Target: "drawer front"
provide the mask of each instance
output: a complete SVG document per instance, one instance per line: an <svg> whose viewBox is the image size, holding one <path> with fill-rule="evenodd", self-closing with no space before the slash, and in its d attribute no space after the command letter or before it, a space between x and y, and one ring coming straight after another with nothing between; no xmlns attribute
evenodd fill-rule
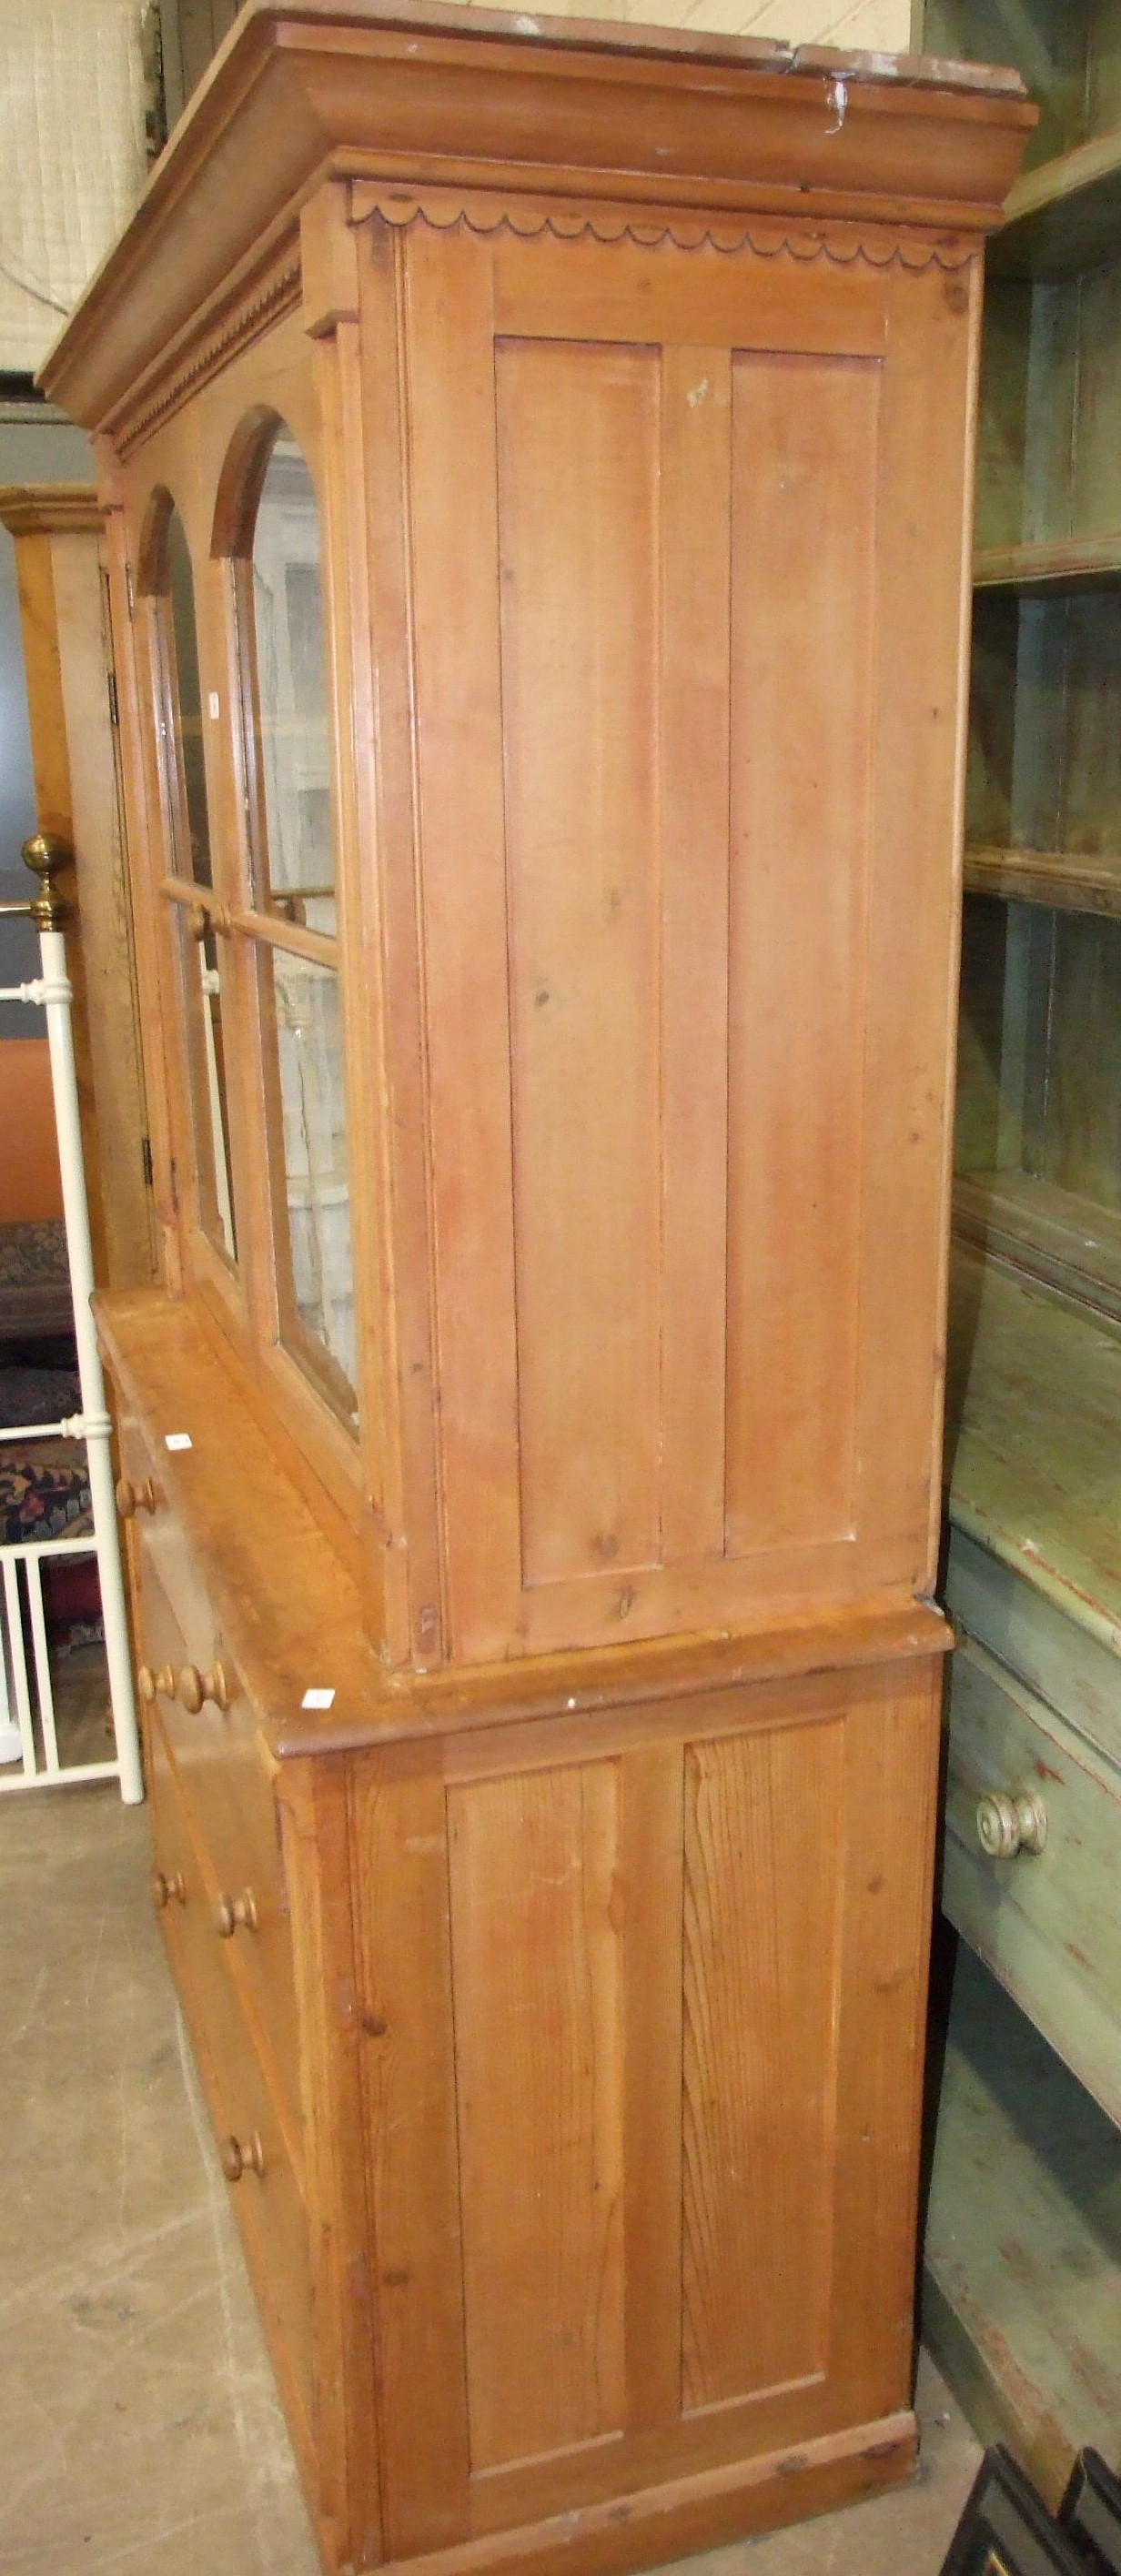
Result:
<svg viewBox="0 0 1121 2576"><path fill-rule="evenodd" d="M272 2090L213 1930L213 1891L192 1836L159 1722L150 1729L151 1784L157 1897L165 1896L159 1914L226 2166L230 2139L238 2141L245 2168L230 2189L262 2311L283 2379L305 2421L292 2427L306 2455L313 2422L312 2306L308 2230L303 2201Z"/></svg>
<svg viewBox="0 0 1121 2576"><path fill-rule="evenodd" d="M297 2020L290 1919L272 1775L250 1711L238 1693L236 1672L215 1641L230 1697L225 1711L209 1699L195 1712L165 1688L159 1691L149 1735L162 1735L198 1848L205 1854L214 1892L210 1916L212 1945L242 1986L294 2126L298 2128L300 2110ZM176 1678L193 1659L142 1539L140 1550L140 1601L144 1660L159 1683L168 1673Z"/></svg>
<svg viewBox="0 0 1121 2576"><path fill-rule="evenodd" d="M1035 1584L959 1530L951 1529L946 1581L946 1605L955 1622L1065 1718L1110 1764L1121 1768L1121 1659L1081 1621L1071 1616Z"/></svg>
<svg viewBox="0 0 1121 2576"><path fill-rule="evenodd" d="M972 1639L965 1637L953 1660L950 1700L943 1903L951 1920L1000 1977L1029 2016L1115 2117L1121 2117L1121 1927L1115 1903L1117 1856L1121 1846L1121 1776ZM1011 1839L1025 1827L1030 1841L1042 1818L1044 1847L993 1858L983 1847L977 1824L981 1800L1007 1802L985 1810L990 1839L1002 1823Z"/></svg>
<svg viewBox="0 0 1121 2576"><path fill-rule="evenodd" d="M151 1450L133 1416L122 1406L118 1427L122 1483L118 1488L118 1503L125 1501L135 1549L154 1567L189 1650L189 1659L205 1670L212 1664L216 1645L216 1624L204 1582L186 1540L169 1495L161 1458Z"/></svg>

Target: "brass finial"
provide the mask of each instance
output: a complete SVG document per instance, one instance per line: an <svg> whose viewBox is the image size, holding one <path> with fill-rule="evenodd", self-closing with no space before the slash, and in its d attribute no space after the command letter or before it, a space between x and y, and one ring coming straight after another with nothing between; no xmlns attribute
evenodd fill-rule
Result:
<svg viewBox="0 0 1121 2576"><path fill-rule="evenodd" d="M66 908L52 881L54 873L68 863L73 856L69 845L56 835L46 833L33 836L23 843L22 856L25 864L40 879L40 891L31 903L30 915L38 930L55 930L61 927Z"/></svg>

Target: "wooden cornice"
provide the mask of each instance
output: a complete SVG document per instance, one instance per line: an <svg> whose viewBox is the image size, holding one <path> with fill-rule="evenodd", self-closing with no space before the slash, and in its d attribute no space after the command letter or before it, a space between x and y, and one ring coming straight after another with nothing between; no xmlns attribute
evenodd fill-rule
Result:
<svg viewBox="0 0 1121 2576"><path fill-rule="evenodd" d="M104 514L93 487L87 484L0 485L0 522L14 537L29 534L76 534L99 533L104 523Z"/></svg>
<svg viewBox="0 0 1121 2576"><path fill-rule="evenodd" d="M649 199L690 212L916 226L977 237L996 224L1035 113L1016 74L888 56L852 54L657 29L489 13L415 0L248 0L154 172L130 226L102 264L41 372L48 395L88 429L102 429L167 346L253 248L329 176L382 182L625 203Z"/></svg>

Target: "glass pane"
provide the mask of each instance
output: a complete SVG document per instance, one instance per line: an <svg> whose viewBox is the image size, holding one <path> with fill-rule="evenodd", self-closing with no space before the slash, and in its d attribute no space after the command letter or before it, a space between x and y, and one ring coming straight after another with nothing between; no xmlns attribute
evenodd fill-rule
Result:
<svg viewBox="0 0 1121 2576"><path fill-rule="evenodd" d="M171 846L170 872L208 887L213 884L210 831L203 749L203 703L191 559L182 520L174 507L168 520L165 541L166 586L158 601L164 707L161 725ZM200 1222L213 1243L231 1262L237 1258L230 1174L229 1127L219 944L210 931L197 943L177 912L174 934L179 948Z"/></svg>
<svg viewBox="0 0 1121 2576"><path fill-rule="evenodd" d="M169 798L174 846L171 870L209 887L212 883L211 846L203 752L202 698L192 568L185 532L178 511L173 508L165 537L168 588L166 604L170 632L165 628L170 700L169 717L177 756L178 779L169 782L173 790Z"/></svg>
<svg viewBox="0 0 1121 2576"><path fill-rule="evenodd" d="M188 1057L196 1154L200 1220L211 1240L231 1261L236 1260L236 1236L230 1182L230 1161L222 983L223 956L220 943L211 931L199 942L180 920L181 960L188 1035Z"/></svg>
<svg viewBox="0 0 1121 2576"><path fill-rule="evenodd" d="M324 1386L344 1419L355 1420L355 1320L341 1019L337 973L281 950L268 948L260 956L276 1248L282 1338Z"/></svg>
<svg viewBox="0 0 1121 2576"><path fill-rule="evenodd" d="M291 435L282 428L273 446L258 505L252 557L252 618L255 646L255 721L259 769L253 840L254 898L259 907L329 934L335 931L335 863L331 814L327 688L318 503L304 457Z"/></svg>

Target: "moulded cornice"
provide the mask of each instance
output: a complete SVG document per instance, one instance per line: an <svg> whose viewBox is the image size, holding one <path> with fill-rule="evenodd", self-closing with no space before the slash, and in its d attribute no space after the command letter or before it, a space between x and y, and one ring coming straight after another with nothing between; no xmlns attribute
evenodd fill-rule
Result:
<svg viewBox="0 0 1121 2576"><path fill-rule="evenodd" d="M103 429L263 236L290 219L326 175L417 191L434 186L559 200L638 205L652 198L690 220L780 216L795 224L926 227L941 234L980 234L996 223L1034 114L1015 75L635 27L487 14L402 0L249 0L152 175L133 222L103 263L42 371L48 394L89 429Z"/></svg>
<svg viewBox="0 0 1121 2576"><path fill-rule="evenodd" d="M301 273L298 246L290 243L264 276L256 275L250 284L223 297L213 311L205 312L183 335L175 348L164 353L158 368L130 392L123 409L108 423L115 447L126 457L228 360L300 301Z"/></svg>
<svg viewBox="0 0 1121 2576"><path fill-rule="evenodd" d="M99 533L104 525L104 513L94 488L89 484L12 485L0 487L0 522L13 536Z"/></svg>

